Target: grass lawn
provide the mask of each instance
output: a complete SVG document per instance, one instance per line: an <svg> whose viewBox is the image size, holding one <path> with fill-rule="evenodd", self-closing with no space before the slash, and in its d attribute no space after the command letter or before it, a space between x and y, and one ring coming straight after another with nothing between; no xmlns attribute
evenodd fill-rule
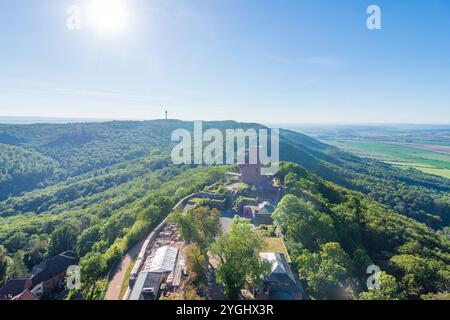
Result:
<svg viewBox="0 0 450 320"><path fill-rule="evenodd" d="M263 240L265 244L263 251L268 252L280 253L284 254L285 257L288 262L291 263L291 260L289 255L285 247L284 243L282 239L277 237L264 237Z"/></svg>
<svg viewBox="0 0 450 320"><path fill-rule="evenodd" d="M130 275L135 263L135 260L133 260L130 264L125 274L125 276L121 286L120 294L119 296L121 300L122 300L127 290L129 285L129 281Z"/></svg>

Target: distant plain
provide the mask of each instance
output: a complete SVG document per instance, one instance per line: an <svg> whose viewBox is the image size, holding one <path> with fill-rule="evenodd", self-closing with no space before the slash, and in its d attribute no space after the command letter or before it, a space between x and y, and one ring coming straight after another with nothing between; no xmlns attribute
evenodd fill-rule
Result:
<svg viewBox="0 0 450 320"><path fill-rule="evenodd" d="M297 127L296 130L309 135L322 141L362 157L373 158L406 170L411 169L415 169L425 173L439 176L450 179L450 129L442 126L429 126L425 128L421 126L414 127L390 126L311 126L307 127Z"/></svg>

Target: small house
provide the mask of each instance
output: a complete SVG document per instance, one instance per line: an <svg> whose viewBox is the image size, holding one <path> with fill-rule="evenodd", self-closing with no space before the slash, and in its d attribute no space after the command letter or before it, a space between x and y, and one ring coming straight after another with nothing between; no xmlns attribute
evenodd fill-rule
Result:
<svg viewBox="0 0 450 320"><path fill-rule="evenodd" d="M140 272L136 280L130 295L129 300L156 300L160 289L163 277L163 273L153 272Z"/></svg>
<svg viewBox="0 0 450 320"><path fill-rule="evenodd" d="M256 298L262 300L301 300L303 296L303 289L299 283L298 283L293 274L290 266L282 253L264 252L260 254L260 259L269 263L270 267L270 273L264 277L264 283L263 288L257 292Z"/></svg>

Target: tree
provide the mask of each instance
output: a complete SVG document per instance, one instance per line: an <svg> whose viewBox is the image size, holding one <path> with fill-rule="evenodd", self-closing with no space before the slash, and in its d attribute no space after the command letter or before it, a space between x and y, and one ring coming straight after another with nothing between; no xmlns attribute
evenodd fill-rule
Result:
<svg viewBox="0 0 450 320"><path fill-rule="evenodd" d="M366 273L368 266L369 266L373 264L373 262L366 252L366 250L360 247L354 250L352 256L352 261L354 273L357 277L363 280L365 285L365 283L367 276L367 271Z"/></svg>
<svg viewBox="0 0 450 320"><path fill-rule="evenodd" d="M207 261L206 257L202 252L200 248L197 244L193 244L186 247L185 251L186 259L186 264L188 271L190 277L193 284L197 286L204 280L207 268Z"/></svg>
<svg viewBox="0 0 450 320"><path fill-rule="evenodd" d="M27 247L27 251L24 255L23 260L28 269L30 269L35 266L42 262L45 258L47 254L48 246L48 238L46 237L38 236L34 235L29 242Z"/></svg>
<svg viewBox="0 0 450 320"><path fill-rule="evenodd" d="M421 295L421 299L424 300L450 300L450 292L441 292L439 293L432 293Z"/></svg>
<svg viewBox="0 0 450 320"><path fill-rule="evenodd" d="M384 272L381 272L380 277L380 286L377 290L376 288L368 290L367 292L363 292L359 295L358 299L363 300L396 300L403 299L404 295L399 289L396 279L392 276Z"/></svg>
<svg viewBox="0 0 450 320"><path fill-rule="evenodd" d="M450 227L444 227L443 229L438 231L438 234L440 234L444 236L450 240Z"/></svg>
<svg viewBox="0 0 450 320"><path fill-rule="evenodd" d="M191 243L195 243L199 246L203 253L205 253L208 247L221 232L220 213L217 209L209 209L211 208L200 206L202 207L195 207L186 214L177 213L172 216L173 220L177 223L181 230L181 233L186 242Z"/></svg>
<svg viewBox="0 0 450 320"><path fill-rule="evenodd" d="M261 261L259 257L259 252L263 247L263 242L249 221L235 216L231 226L230 234L221 236L211 245L211 251L214 257L219 260L219 266L216 271L217 281L223 285L227 296L231 299L238 299L241 289L248 287L256 288L261 285L263 277L270 269L267 263Z"/></svg>
<svg viewBox="0 0 450 320"><path fill-rule="evenodd" d="M106 281L104 281L100 280L100 281L95 282L91 285L87 286L83 289L81 290L82 294L84 300L91 301L98 300L102 300L105 294L106 289L107 285Z"/></svg>
<svg viewBox="0 0 450 320"><path fill-rule="evenodd" d="M51 238L49 250L49 255L54 256L68 250L75 250L76 243L79 232L75 227L69 224L67 224L58 228L52 233Z"/></svg>
<svg viewBox="0 0 450 320"><path fill-rule="evenodd" d="M172 293L168 296L167 300L178 300L193 301L197 301L204 300L204 298L200 297L197 292L196 288L194 287L190 284L186 284L182 290L180 291L182 292L176 292ZM163 297L160 299L164 299Z"/></svg>
<svg viewBox="0 0 450 320"><path fill-rule="evenodd" d="M26 246L28 242L28 236L25 232L20 231L11 235L3 244L7 251L11 253L16 252Z"/></svg>
<svg viewBox="0 0 450 320"><path fill-rule="evenodd" d="M309 212L310 208L309 208L297 197L291 194L284 196L273 213L272 216L275 224L281 228L284 233L288 232L289 225L297 220L300 212L304 211Z"/></svg>
<svg viewBox="0 0 450 320"><path fill-rule="evenodd" d="M82 281L88 284L92 284L93 283L104 274L106 268L106 264L105 260L101 254L97 252L90 252L85 257L80 260L80 264Z"/></svg>
<svg viewBox="0 0 450 320"><path fill-rule="evenodd" d="M314 210L313 206L309 203L301 200L297 197L289 194L283 198L272 215L273 218L276 225L280 227L288 238L295 241L301 242L305 248L312 250L318 249L319 245L327 242L336 241L337 237L334 227L333 219L329 215Z"/></svg>
<svg viewBox="0 0 450 320"><path fill-rule="evenodd" d="M143 209L138 215L138 219L141 220L149 222L157 221L160 215L160 209L157 207L153 205L152 205Z"/></svg>
<svg viewBox="0 0 450 320"><path fill-rule="evenodd" d="M350 274L350 259L346 252L340 247L339 243L327 243L320 246L320 253L312 253L308 250L304 250L297 260L300 279L304 281L307 285L307 291L312 298L319 299L337 299L340 295L340 291L348 281Z"/></svg>
<svg viewBox="0 0 450 320"><path fill-rule="evenodd" d="M6 276L8 269L8 258L6 250L3 246L0 245L0 288L3 284L3 280L7 277Z"/></svg>
<svg viewBox="0 0 450 320"><path fill-rule="evenodd" d="M390 261L400 272L402 274L401 285L409 296L415 298L422 294L434 291L436 288L445 290L449 290L450 275L444 263L430 258L425 258L417 255L407 254L393 256Z"/></svg>
<svg viewBox="0 0 450 320"><path fill-rule="evenodd" d="M21 278L26 276L28 272L28 268L26 266L24 262L24 256L25 252L22 250L18 250L13 256L13 262L12 267L13 277L17 278Z"/></svg>
<svg viewBox="0 0 450 320"><path fill-rule="evenodd" d="M309 174L307 170L301 166L297 164L295 164L291 162L281 162L280 165L279 169L276 176L283 182L286 183L292 181L292 174L294 174L296 179L297 178L306 178ZM291 177L287 179L289 181L286 181L287 175L288 175L291 174Z"/></svg>
<svg viewBox="0 0 450 320"><path fill-rule="evenodd" d="M78 238L76 246L77 254L78 252L79 257L82 257L92 250L94 245L100 238L100 226L96 225L94 226L89 228L83 231L79 237Z"/></svg>

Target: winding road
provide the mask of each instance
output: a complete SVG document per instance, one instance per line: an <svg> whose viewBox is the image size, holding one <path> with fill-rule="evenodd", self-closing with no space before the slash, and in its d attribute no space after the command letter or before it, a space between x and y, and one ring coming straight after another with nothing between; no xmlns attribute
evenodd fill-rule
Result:
<svg viewBox="0 0 450 320"><path fill-rule="evenodd" d="M139 242L131 248L123 258L120 264L114 269L112 273L113 275L111 280L108 285L107 292L106 292L104 300L121 300L120 294L123 281L124 281L127 271L130 265L136 258L139 254L145 240L145 238Z"/></svg>

